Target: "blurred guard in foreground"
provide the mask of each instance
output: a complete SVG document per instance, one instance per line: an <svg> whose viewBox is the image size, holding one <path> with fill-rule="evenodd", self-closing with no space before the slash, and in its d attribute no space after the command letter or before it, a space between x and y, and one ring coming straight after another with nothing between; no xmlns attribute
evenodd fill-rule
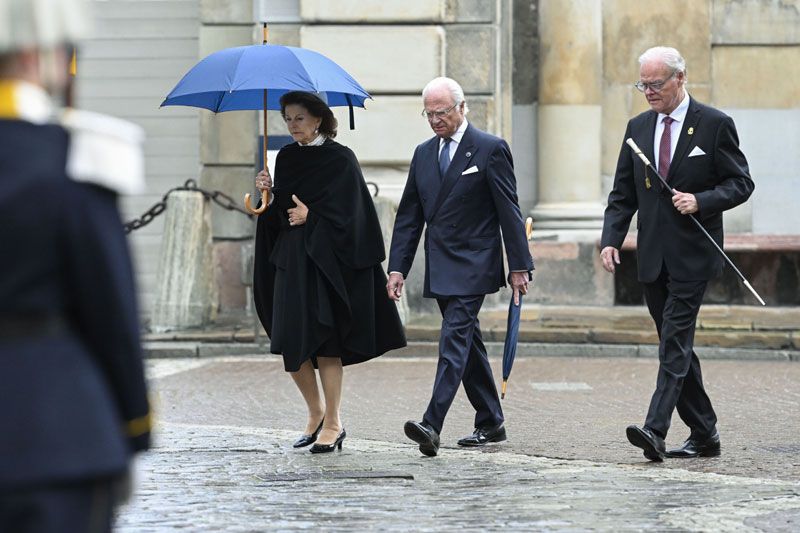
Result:
<svg viewBox="0 0 800 533"><path fill-rule="evenodd" d="M0 399L0 532L78 532L110 530L114 505L125 480L132 454L149 446L150 419L139 340L139 324L129 252L117 208L117 193L134 191L142 178L141 133L135 125L100 115L69 111L57 118L52 101L66 89L68 55L64 45L83 34L83 5L75 0L0 0Z"/></svg>

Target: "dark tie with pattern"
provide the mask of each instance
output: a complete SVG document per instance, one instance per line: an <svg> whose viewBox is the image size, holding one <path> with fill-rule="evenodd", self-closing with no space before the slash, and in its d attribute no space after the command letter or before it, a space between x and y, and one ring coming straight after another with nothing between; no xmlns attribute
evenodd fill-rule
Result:
<svg viewBox="0 0 800 533"><path fill-rule="evenodd" d="M675 120L669 116L665 116L662 121L664 125L664 129L660 140L659 155L659 165L658 169L661 176L667 179L670 165L671 137L671 124Z"/></svg>
<svg viewBox="0 0 800 533"><path fill-rule="evenodd" d="M440 174L443 179L450 163L449 145L452 139L448 138L445 140L439 156L439 164Z"/></svg>

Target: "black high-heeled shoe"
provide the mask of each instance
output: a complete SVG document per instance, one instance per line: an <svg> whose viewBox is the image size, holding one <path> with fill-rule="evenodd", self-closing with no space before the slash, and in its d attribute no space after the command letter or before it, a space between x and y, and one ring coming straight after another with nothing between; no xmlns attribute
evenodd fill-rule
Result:
<svg viewBox="0 0 800 533"><path fill-rule="evenodd" d="M309 445L315 442L323 426L324 418L319 424L315 431L311 434L303 435L293 443L293 448L301 448Z"/></svg>
<svg viewBox="0 0 800 533"><path fill-rule="evenodd" d="M328 444L322 444L316 443L311 447L310 452L313 453L324 453L333 452L337 447L341 451L342 447L342 443L346 436L345 428L342 429L335 442Z"/></svg>

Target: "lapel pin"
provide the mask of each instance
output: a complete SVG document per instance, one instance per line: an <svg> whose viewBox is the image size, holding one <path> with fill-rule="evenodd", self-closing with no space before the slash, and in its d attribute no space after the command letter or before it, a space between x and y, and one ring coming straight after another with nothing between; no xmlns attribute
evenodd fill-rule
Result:
<svg viewBox="0 0 800 533"><path fill-rule="evenodd" d="M470 152L466 152L465 156L468 158L471 157L472 153Z"/></svg>
<svg viewBox="0 0 800 533"><path fill-rule="evenodd" d="M694 131L694 129L693 127L689 127L687 131L688 136L689 135L693 135Z"/></svg>

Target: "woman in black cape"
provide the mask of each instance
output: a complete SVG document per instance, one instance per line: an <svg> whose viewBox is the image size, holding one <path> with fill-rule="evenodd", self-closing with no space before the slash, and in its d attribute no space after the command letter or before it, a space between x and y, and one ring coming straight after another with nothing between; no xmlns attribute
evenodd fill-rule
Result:
<svg viewBox="0 0 800 533"><path fill-rule="evenodd" d="M404 332L396 307L385 292L386 276L381 266L385 253L378 217L355 155L350 149L334 141L337 123L329 107L313 93L288 92L281 99L281 111L295 143L285 146L277 155L275 170L278 182L274 189L268 171L262 171L256 178L257 188L271 190L273 199L269 209L259 217L257 227L254 278L254 296L257 313L271 340L270 352L283 355L285 370L291 374L308 407L308 421L305 432L293 445L298 448L314 443L311 453L328 452L340 447L346 434L339 417L342 384L343 366L363 362L406 344ZM324 400L320 397L315 369L319 371Z"/></svg>

